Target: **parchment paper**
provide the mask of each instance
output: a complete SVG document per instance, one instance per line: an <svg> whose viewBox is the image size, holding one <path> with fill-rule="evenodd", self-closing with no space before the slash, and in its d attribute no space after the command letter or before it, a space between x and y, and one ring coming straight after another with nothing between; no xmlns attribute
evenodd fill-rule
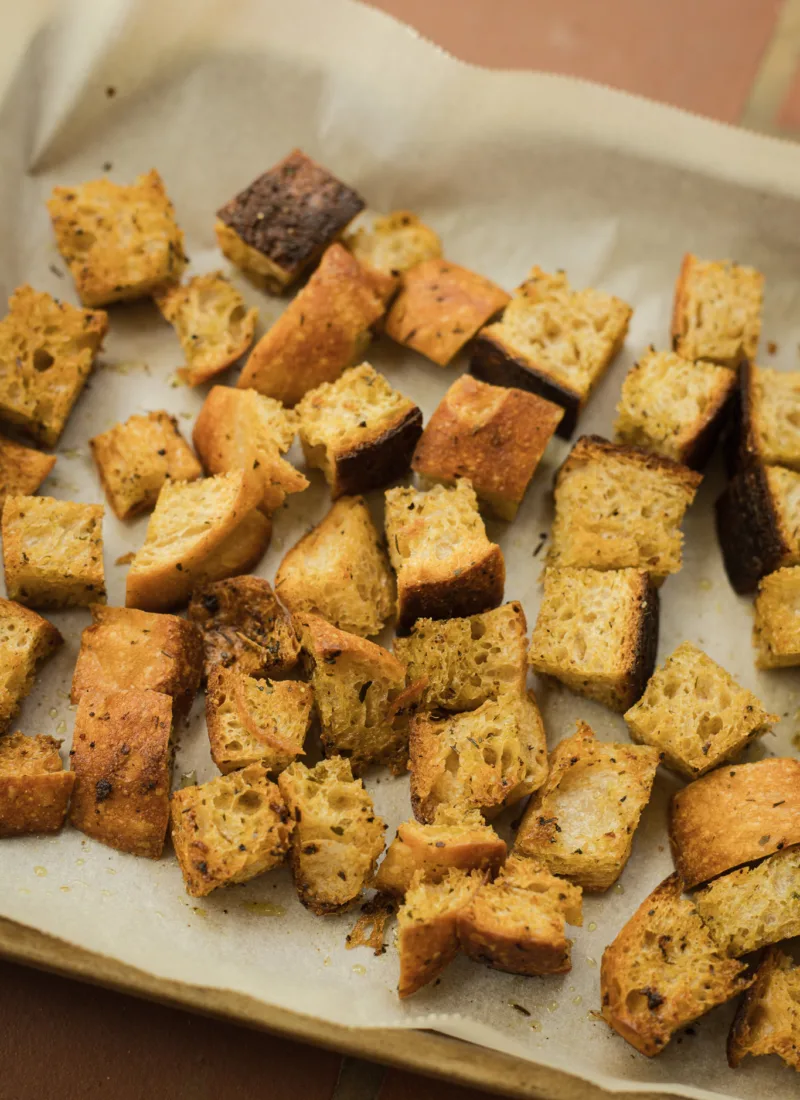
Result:
<svg viewBox="0 0 800 1100"><path fill-rule="evenodd" d="M666 347L673 283L684 250L755 264L767 277L762 363L797 370L800 333L800 149L730 129L614 92L556 77L482 71L451 59L384 16L343 0L134 2L91 0L71 4L59 23L33 36L20 68L11 63L24 52L18 36L4 44L8 79L0 108L0 269L4 296L23 280L75 303L75 292L53 243L44 201L51 187L99 176L108 162L112 179L123 182L154 166L163 174L187 238L193 273L226 266L214 245L215 208L297 144L358 189L375 209L412 208L441 233L448 256L513 289L533 263L567 270L575 286L594 285L619 295L636 307L627 344L582 418L581 430L610 434L621 380L646 346ZM344 950L353 917L315 919L297 903L287 872L279 872L197 902L188 898L171 852L156 864L110 851L68 828L58 838L5 841L0 846L0 914L167 978L244 992L279 1006L357 1026L428 1027L568 1071L624 1093L657 1087L680 1096L782 1097L797 1084L775 1059L759 1059L735 1073L726 1068L724 1049L732 1004L713 1012L655 1060L645 1060L589 1014L599 1007L599 960L605 947L649 890L671 870L665 828L667 800L679 781L663 772L637 832L632 859L614 890L585 900L585 927L575 931L574 970L564 978L530 979L495 973L460 958L436 985L402 1005L396 998L397 955ZM103 500L88 453L87 438L135 412L163 408L178 414L188 436L205 394L177 384L174 372L182 361L175 336L149 303L114 307L105 353L58 447L58 465L41 492L81 501ZM663 586L660 661L684 638L701 645L784 719L754 755L796 753L798 672L756 673L750 640L751 608L726 583L713 531L711 506L721 486L720 470L712 468L687 519L684 569ZM532 553L551 523L551 475L569 448L552 443L514 525L488 524L507 556L507 599L521 599L532 626L537 612L542 559ZM45 670L19 718L18 729L61 735L68 750L74 716L67 697L85 612L52 615L68 642ZM444 370L382 339L369 351L370 360L429 414L466 361ZM622 718L566 692L536 684L551 747L584 717L604 739L627 738ZM271 580L284 551L328 509L328 492L316 470L310 488L276 516L274 541L259 571ZM107 510L105 530L109 603L123 603L125 569L114 560L142 543L146 519L122 525ZM195 768L201 781L213 775L199 700L181 739L175 777ZM366 780L390 831L409 814L407 782L375 771ZM262 332L285 306L237 279L248 299L260 306ZM380 493L371 502L380 521Z"/></svg>

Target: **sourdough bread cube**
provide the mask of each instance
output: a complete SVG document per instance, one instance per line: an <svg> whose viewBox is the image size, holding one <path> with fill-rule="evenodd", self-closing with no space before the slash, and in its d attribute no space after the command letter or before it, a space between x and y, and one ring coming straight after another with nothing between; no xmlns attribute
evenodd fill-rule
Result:
<svg viewBox="0 0 800 1100"><path fill-rule="evenodd" d="M800 567L782 568L764 577L760 582L755 603L755 615L753 631L753 643L757 650L756 667L763 669L780 668L800 665Z"/></svg>
<svg viewBox="0 0 800 1100"><path fill-rule="evenodd" d="M42 833L47 834L59 832L64 822L75 778L74 772L64 770L59 751L60 741L45 735L26 737L20 732L0 737L0 837L5 837Z"/></svg>
<svg viewBox="0 0 800 1100"><path fill-rule="evenodd" d="M57 460L55 456L43 454L0 435L0 508L8 496L34 495L55 466Z"/></svg>
<svg viewBox="0 0 800 1100"><path fill-rule="evenodd" d="M747 362L740 367L741 442L741 457L744 461L755 459L767 465L779 465L800 471L800 372L787 372L763 367Z"/></svg>
<svg viewBox="0 0 800 1100"><path fill-rule="evenodd" d="M800 565L800 473L778 466L766 467L757 462L744 465L730 482L716 503L716 528L725 567L730 582L736 593L745 594L755 590L760 579L782 567Z"/></svg>
<svg viewBox="0 0 800 1100"><path fill-rule="evenodd" d="M94 307L118 301L145 297L180 279L187 261L184 251L184 237L176 222L173 208L159 173L152 169L129 185L118 185L105 178L84 183L76 187L55 187L47 204L59 251L69 267L80 299L84 305Z"/></svg>
<svg viewBox="0 0 800 1100"><path fill-rule="evenodd" d="M4 731L33 687L37 667L63 643L63 638L55 626L36 613L10 600L0 598L0 650L4 656L0 666L0 734Z"/></svg>
<svg viewBox="0 0 800 1100"><path fill-rule="evenodd" d="M275 575L275 593L294 614L314 613L349 633L364 636L377 635L395 608L394 582L386 555L366 504L362 497L342 497L334 503L327 515L285 555Z"/></svg>
<svg viewBox="0 0 800 1100"><path fill-rule="evenodd" d="M660 1053L675 1032L747 988L751 981L742 976L745 966L737 961L728 959L720 952L691 900L682 896L682 887L679 875L673 874L661 883L642 903L604 952L601 967L602 1014L608 1025L643 1055L652 1056Z"/></svg>
<svg viewBox="0 0 800 1100"><path fill-rule="evenodd" d="M397 280L402 274L424 261L438 259L443 252L439 236L414 213L402 209L374 219L370 225L360 225L344 236L344 243L362 265Z"/></svg>
<svg viewBox="0 0 800 1100"><path fill-rule="evenodd" d="M279 775L278 784L295 824L292 840L291 857L294 882L301 903L318 915L334 914L348 908L372 879L376 863L383 850L385 825L375 813L372 800L360 779L353 779L350 762L341 756L319 762L312 770L297 761Z"/></svg>
<svg viewBox="0 0 800 1100"><path fill-rule="evenodd" d="M136 415L89 440L93 456L107 499L117 517L124 520L154 508L160 492L166 481L192 481L202 476L202 468L178 429L177 420L164 410Z"/></svg>
<svg viewBox="0 0 800 1100"><path fill-rule="evenodd" d="M289 849L293 823L277 786L269 780L263 766L254 764L201 785L186 787L173 793L170 806L172 840L188 893L192 897L204 897L219 887L247 882L282 863Z"/></svg>
<svg viewBox="0 0 800 1100"><path fill-rule="evenodd" d="M685 358L693 360L704 359L736 369L743 359L752 360L756 355L760 333L764 276L756 269L728 261L702 261L689 252L684 257L676 284L672 322L672 338L674 350Z"/></svg>
<svg viewBox="0 0 800 1100"><path fill-rule="evenodd" d="M624 343L632 310L628 304L611 295L592 289L577 291L572 288L564 272L549 274L534 266L507 306L500 320L481 330L475 342L470 368L471 373L486 382L529 391L562 407L565 414L557 429L559 435L569 439L593 390Z"/></svg>
<svg viewBox="0 0 800 1100"><path fill-rule="evenodd" d="M3 556L8 597L29 607L47 609L83 606L105 601L102 523L104 506L62 501L47 497L14 496L6 498L2 515Z"/></svg>
<svg viewBox="0 0 800 1100"><path fill-rule="evenodd" d="M422 431L422 412L413 402L392 388L386 379L375 371L369 363L347 370L336 382L323 384L306 394L298 406L300 437L307 464L321 469L335 499L344 494L356 494L383 487L408 473L413 451Z"/></svg>
<svg viewBox="0 0 800 1100"><path fill-rule="evenodd" d="M674 770L692 779L739 755L751 742L769 732L779 717L767 713L754 695L736 683L729 673L691 643L683 642L649 680L641 699L624 715L632 740L639 744L652 746L658 750L661 761Z"/></svg>
<svg viewBox="0 0 800 1100"><path fill-rule="evenodd" d="M639 699L654 668L658 641L659 595L646 571L633 569L610 571L547 568L544 575L544 591L530 646L529 662L535 672L559 680L572 690L623 714Z"/></svg>
<svg viewBox="0 0 800 1100"><path fill-rule="evenodd" d="M557 405L524 391L488 385L468 375L462 375L450 388L428 422L414 453L412 465L415 472L428 479L451 484L461 477L469 478L477 495L499 518L511 522L515 516L546 447L563 416L563 410Z"/></svg>
<svg viewBox="0 0 800 1100"><path fill-rule="evenodd" d="M360 196L300 150L296 149L219 209L216 230L219 246L225 255L259 285L274 293L280 292L314 264L365 205Z"/></svg>
<svg viewBox="0 0 800 1100"><path fill-rule="evenodd" d="M789 1066L800 1072L800 967L778 947L772 947L761 959L755 974L755 980L740 1004L731 1027L727 1048L728 1064L736 1069L744 1057L776 1054Z"/></svg>
<svg viewBox="0 0 800 1100"><path fill-rule="evenodd" d="M633 839L641 814L649 799L658 763L658 752L650 747L597 741L591 727L578 721L576 733L560 742L550 755L547 779L527 808L516 836L514 852L537 860L553 873L566 877L587 891L598 892L608 890L621 874L631 854Z"/></svg>

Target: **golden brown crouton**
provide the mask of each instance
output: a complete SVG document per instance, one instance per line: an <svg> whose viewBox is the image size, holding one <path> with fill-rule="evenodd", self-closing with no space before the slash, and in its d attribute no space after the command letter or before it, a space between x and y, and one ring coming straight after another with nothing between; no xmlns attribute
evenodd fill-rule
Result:
<svg viewBox="0 0 800 1100"><path fill-rule="evenodd" d="M282 863L289 848L293 824L277 786L269 780L263 766L254 764L198 786L186 787L173 793L170 807L172 840L189 896L205 896L220 887L246 882Z"/></svg>
<svg viewBox="0 0 800 1100"><path fill-rule="evenodd" d="M59 751L60 742L46 735L27 737L20 733L0 737L0 837L5 837L39 833L57 833L63 825L75 778L74 772L64 771Z"/></svg>
<svg viewBox="0 0 800 1100"><path fill-rule="evenodd" d="M16 496L33 495L51 472L57 461L55 456L44 454L0 436L0 508L8 496Z"/></svg>
<svg viewBox="0 0 800 1100"><path fill-rule="evenodd" d="M374 219L371 227L361 226L344 236L344 243L362 265L395 279L413 267L427 260L440 258L442 251L441 241L437 234L410 211L399 210Z"/></svg>
<svg viewBox="0 0 800 1100"><path fill-rule="evenodd" d="M746 967L737 961L728 959L718 950L691 900L683 897L680 877L674 873L661 883L643 902L604 952L601 967L602 1014L608 1024L641 1053L650 1056L658 1054L676 1031L748 987L750 981L741 975Z"/></svg>
<svg viewBox="0 0 800 1100"><path fill-rule="evenodd" d="M0 665L0 734L6 729L24 699L32 689L37 666L54 652L64 642L60 632L48 621L34 612L12 601L0 598L0 649L4 657Z"/></svg>
<svg viewBox="0 0 800 1100"><path fill-rule="evenodd" d="M103 506L68 502L46 497L13 496L6 499L2 514L3 556L8 597L30 607L48 609L91 605L105 600L102 524Z"/></svg>
<svg viewBox="0 0 800 1100"><path fill-rule="evenodd" d="M101 345L108 326L107 313L78 309L24 285L16 290L9 301L9 313L0 323L0 418L20 427L38 442L47 446L55 446L92 369L93 360Z"/></svg>
<svg viewBox="0 0 800 1100"><path fill-rule="evenodd" d="M754 591L762 577L782 567L800 565L800 473L779 466L767 467L755 462L745 464L733 478L716 503L716 528L725 567L730 582L736 592L742 594Z"/></svg>
<svg viewBox="0 0 800 1100"><path fill-rule="evenodd" d="M47 204L59 251L68 265L82 303L87 306L98 306L122 300L145 297L180 279L186 264L183 234L178 226L161 177L155 169L137 178L132 185L118 185L105 178L84 183L74 188L56 186Z"/></svg>
<svg viewBox="0 0 800 1100"><path fill-rule="evenodd" d="M360 779L354 780L349 761L342 757L331 757L310 769L298 762L292 764L278 776L278 785L295 822L291 854L294 883L301 903L319 916L336 913L349 907L372 878L377 860L383 850L385 824L375 813L372 801Z"/></svg>
<svg viewBox="0 0 800 1100"><path fill-rule="evenodd" d="M84 694L78 702L71 753L71 767L76 776L70 811L70 823L88 836L118 850L150 858L159 858L162 852L169 816L171 758L170 739L172 720L172 699L167 695L148 690L133 689L101 695Z"/></svg>
<svg viewBox="0 0 800 1100"><path fill-rule="evenodd" d="M432 480L452 484L459 477L469 478L479 499L485 502L498 517L509 522L513 520L549 440L563 416L563 409L533 394L519 390L488 385L468 375L462 375L450 388L428 422L414 453L412 465L415 472Z"/></svg>
<svg viewBox="0 0 800 1100"><path fill-rule="evenodd" d="M395 608L394 582L386 555L363 497L343 497L336 501L326 516L285 555L277 571L275 581L276 594L294 614L310 613L318 615L344 630L363 637L378 634Z"/></svg>
<svg viewBox="0 0 800 1100"><path fill-rule="evenodd" d="M731 1027L727 1050L729 1066L736 1068L745 1056L777 1054L789 1066L800 1072L800 967L778 947L772 947L762 958L756 971L754 982L743 998Z"/></svg>
<svg viewBox="0 0 800 1100"><path fill-rule="evenodd" d="M726 261L702 261L688 252L684 257L676 285L672 321L673 349L685 358L693 360L704 359L735 369L743 359L752 360L756 355L760 333L764 276L756 269Z"/></svg>
<svg viewBox="0 0 800 1100"><path fill-rule="evenodd" d="M782 568L762 578L755 602L755 616L753 630L753 643L757 650L756 667L763 669L786 667L800 665L800 567Z"/></svg>
<svg viewBox="0 0 800 1100"><path fill-rule="evenodd" d="M676 868L689 889L747 862L765 857L800 842L800 760L785 758L768 758L757 762L731 766L725 765L688 785L673 796L670 811L670 842Z"/></svg>
<svg viewBox="0 0 800 1100"><path fill-rule="evenodd" d="M741 408L740 457L746 461L754 459L768 465L779 465L800 471L800 372L788 372L765 368L746 362L740 367L740 404Z"/></svg>
<svg viewBox="0 0 800 1100"><path fill-rule="evenodd" d="M779 716L767 713L754 695L740 686L724 669L691 643L683 642L652 677L641 698L625 715L631 737L636 743L654 746L667 766L692 779L737 756L753 741L769 732Z"/></svg>

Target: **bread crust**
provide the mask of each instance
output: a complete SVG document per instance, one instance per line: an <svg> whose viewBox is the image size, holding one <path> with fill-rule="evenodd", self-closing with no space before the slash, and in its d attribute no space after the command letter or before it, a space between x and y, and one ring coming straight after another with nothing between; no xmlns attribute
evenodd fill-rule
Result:
<svg viewBox="0 0 800 1100"><path fill-rule="evenodd" d="M56 455L46 455L4 437L0 435L0 509L8 496L27 495L34 495L41 485L52 471L57 461Z"/></svg>
<svg viewBox="0 0 800 1100"><path fill-rule="evenodd" d="M776 1054L789 1066L800 1072L800 1008L797 1003L800 990L800 974L791 957L777 947L772 947L762 956L755 974L755 980L741 1001L731 1025L727 1046L728 1065L735 1070L747 1055L754 1056Z"/></svg>
<svg viewBox="0 0 800 1100"><path fill-rule="evenodd" d="M46 735L27 737L20 733L0 737L0 838L33 834L56 834L63 825L75 778L74 773L64 770L59 753L60 742Z"/></svg>
<svg viewBox="0 0 800 1100"><path fill-rule="evenodd" d="M416 407L404 414L392 425L384 429L371 440L361 443L336 456L336 478L332 494L334 499L342 495L360 494L383 487L401 478L407 473L415 447L422 432L422 411Z"/></svg>
<svg viewBox="0 0 800 1100"><path fill-rule="evenodd" d="M2 647L3 659L0 669L0 733L4 732L34 684L37 667L63 643L63 637L54 625L35 612L13 601L0 598L0 643Z"/></svg>
<svg viewBox="0 0 800 1100"><path fill-rule="evenodd" d="M671 326L672 343L675 351L692 360L702 358L735 369L743 360L755 358L761 326L760 312L763 294L763 275L754 269L726 261L717 262L701 261L693 254L685 253L676 283ZM710 321L708 315L716 297L715 290L723 295L722 309L713 311ZM699 324L693 329L693 321L702 314L698 307L702 303L706 306ZM727 309L730 316L724 319L721 314ZM738 278L739 287L730 285ZM750 287L741 285L749 279ZM714 286L715 280L723 286Z"/></svg>
<svg viewBox="0 0 800 1100"><path fill-rule="evenodd" d="M759 463L749 463L736 474L716 503L715 510L717 534L728 579L737 593L746 594L754 591L762 577L785 565L800 564L784 536L769 486L767 469Z"/></svg>
<svg viewBox="0 0 800 1100"><path fill-rule="evenodd" d="M485 824L478 812L450 812L438 813L432 824L423 824L415 820L403 822L398 828L396 836L389 846L375 876L376 890L403 897L418 872L425 881L438 881L451 869L466 871L479 870L493 878L505 861L507 850L506 844L489 825Z"/></svg>
<svg viewBox="0 0 800 1100"><path fill-rule="evenodd" d="M398 636L407 633L418 618L442 619L469 616L495 608L502 603L505 584L505 563L501 548L491 543L480 560L472 562L457 576L441 581L412 581L402 584L399 591L397 629Z"/></svg>

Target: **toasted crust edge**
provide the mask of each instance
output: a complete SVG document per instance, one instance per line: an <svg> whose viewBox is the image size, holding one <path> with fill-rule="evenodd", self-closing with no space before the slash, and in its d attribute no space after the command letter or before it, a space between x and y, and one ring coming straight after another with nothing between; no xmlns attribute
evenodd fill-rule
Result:
<svg viewBox="0 0 800 1100"><path fill-rule="evenodd" d="M727 576L734 590L740 595L754 592L761 578L779 568L788 549L781 535L779 521L773 506L764 468L758 463L749 463L733 478L715 504L715 518L717 535Z"/></svg>
<svg viewBox="0 0 800 1100"><path fill-rule="evenodd" d="M415 406L402 415L404 416L373 439L335 456L335 479L330 491L333 499L346 495L360 495L371 490L381 488L405 475L409 469L412 455L423 430L423 419L421 410Z"/></svg>
<svg viewBox="0 0 800 1100"><path fill-rule="evenodd" d="M396 632L399 637L408 634L411 627L418 618L428 618L437 620L466 617L496 608L502 603L505 583L505 563L501 548L492 543L484 557L457 576L453 576L441 581L403 584L402 575L398 580L398 612Z"/></svg>

